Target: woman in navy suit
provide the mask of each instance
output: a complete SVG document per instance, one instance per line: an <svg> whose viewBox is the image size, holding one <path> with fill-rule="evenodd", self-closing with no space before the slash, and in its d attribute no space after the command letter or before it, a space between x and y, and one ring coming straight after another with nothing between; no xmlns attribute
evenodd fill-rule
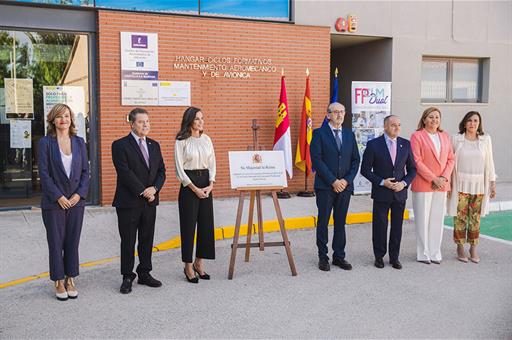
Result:
<svg viewBox="0 0 512 340"><path fill-rule="evenodd" d="M78 249L84 213L85 201L88 192L89 180L89 169L86 146L84 140L77 136L72 111L69 106L62 104L56 104L47 115L47 134L39 142L38 168L43 193L41 203L43 221L46 229L49 253L50 280L55 281L56 297L60 300L79 297L73 278L79 275L79 258Z"/></svg>

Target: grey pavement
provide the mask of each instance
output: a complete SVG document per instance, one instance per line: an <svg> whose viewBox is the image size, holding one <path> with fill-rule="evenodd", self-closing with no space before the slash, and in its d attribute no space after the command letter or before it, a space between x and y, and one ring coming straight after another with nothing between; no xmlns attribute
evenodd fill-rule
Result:
<svg viewBox="0 0 512 340"><path fill-rule="evenodd" d="M18 279L48 271L48 253L45 230L42 221L40 210L34 210L0 212L0 232L2 236L0 240L0 283ZM86 208L80 246L80 263L108 258L119 255L120 242L115 211L112 207L103 207L91 206ZM157 218L155 236L155 245L179 235L178 207L176 202L168 202L160 205L157 210ZM316 216L317 212L315 198L292 197L291 199L279 199L284 218L294 217ZM215 227L235 225L238 198L214 199L215 219ZM352 196L349 212L372 211L372 202L368 195ZM509 202L507 209L512 209L512 183L498 183L496 202ZM263 220L272 220L276 219L272 201L269 196L263 196ZM245 214L248 209L248 198L245 202ZM243 223L247 223L247 218L244 214ZM411 203L408 199L408 209Z"/></svg>
<svg viewBox="0 0 512 340"><path fill-rule="evenodd" d="M289 231L289 236L299 275L292 278L283 248L267 248L263 253L254 248L249 263L243 262L243 251L238 253L234 280L226 280L231 239L217 242L217 260L204 263L213 280L193 285L186 282L183 275L179 249L155 253L153 274L165 284L160 288L151 288L135 284L132 294L123 295L118 292L120 281L118 261L83 270L77 282L80 293L79 299L60 302L54 298L52 284L47 278L0 290L0 338L295 338L453 338L512 339L512 245L483 238L480 247L481 263L462 263L456 260L450 230L445 229L443 247L444 260L441 265L425 265L415 261L414 223L408 222L404 225L401 259L405 269L398 271L387 265L384 269L374 268L371 247L371 225L367 224L347 226L347 258L355 267L350 273L334 267L327 273L318 271L314 229ZM267 240L279 240L280 233L265 234Z"/></svg>

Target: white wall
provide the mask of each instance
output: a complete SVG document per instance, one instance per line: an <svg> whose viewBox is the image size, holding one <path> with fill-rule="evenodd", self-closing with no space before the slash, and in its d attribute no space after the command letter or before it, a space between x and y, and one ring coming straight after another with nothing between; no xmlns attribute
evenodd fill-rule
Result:
<svg viewBox="0 0 512 340"><path fill-rule="evenodd" d="M408 137L414 130L422 111L429 106L421 103L420 95L421 83L421 63L423 55L461 57L490 58L489 87L489 103L467 104L434 104L441 110L443 117L443 126L447 131L455 133L459 122L465 113L471 110L478 110L483 116L484 128L493 138L495 160L499 181L512 181L512 5L512 1L386 1L318 1L296 0L295 5L295 20L296 24L330 26L332 34L341 34L335 31L334 24L338 16L346 17L350 14L358 15L357 32L343 34L387 37L392 37L392 111L402 117L403 135Z"/></svg>

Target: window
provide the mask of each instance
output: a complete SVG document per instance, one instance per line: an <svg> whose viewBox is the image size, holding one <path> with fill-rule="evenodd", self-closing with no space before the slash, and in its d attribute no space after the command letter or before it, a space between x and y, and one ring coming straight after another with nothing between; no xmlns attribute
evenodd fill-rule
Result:
<svg viewBox="0 0 512 340"><path fill-rule="evenodd" d="M256 1L252 0L223 1L217 0L191 0L169 1L158 0L148 1L141 1L131 0L127 1L111 0L97 0L94 2L96 7L101 8L121 9L135 11L142 11L185 14L242 18L276 21L290 21L290 0L260 0Z"/></svg>
<svg viewBox="0 0 512 340"><path fill-rule="evenodd" d="M483 72L485 59L469 59L424 57L422 64L421 100L426 103L433 102L483 102Z"/></svg>
<svg viewBox="0 0 512 340"><path fill-rule="evenodd" d="M0 30L0 209L6 207L39 205L41 189L37 165L38 141L45 133L45 117L53 103L66 101L75 112L75 123L78 129L78 135L84 137L90 146L89 124L89 40L87 35L70 33Z"/></svg>

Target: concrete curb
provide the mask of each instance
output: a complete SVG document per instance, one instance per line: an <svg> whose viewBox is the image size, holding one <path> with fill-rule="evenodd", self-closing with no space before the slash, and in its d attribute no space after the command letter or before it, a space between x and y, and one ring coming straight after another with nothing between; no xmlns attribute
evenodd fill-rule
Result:
<svg viewBox="0 0 512 340"><path fill-rule="evenodd" d="M288 230L312 228L316 227L317 220L317 216L305 216L307 217L287 218L284 219L286 229ZM6 288L39 279L49 277L49 272L43 272L38 274L15 280L0 283L0 289ZM362 212L360 213L351 213L347 215L346 224L357 224L368 223L372 221L372 212ZM153 252L165 251L171 249L181 248L181 238L178 236L161 243L153 247ZM235 226L227 226L215 228L214 233L215 240L223 240L233 238L234 234ZM81 263L80 267L84 268L97 266L103 264L112 262L120 258L118 255L113 257L87 262ZM263 222L263 233L269 233L280 231L278 220L271 220ZM240 236L247 236L247 224L241 225ZM409 219L410 212L407 208L404 212L404 220ZM258 234L258 223L253 223L253 233ZM333 221L332 216L328 224L332 225Z"/></svg>

